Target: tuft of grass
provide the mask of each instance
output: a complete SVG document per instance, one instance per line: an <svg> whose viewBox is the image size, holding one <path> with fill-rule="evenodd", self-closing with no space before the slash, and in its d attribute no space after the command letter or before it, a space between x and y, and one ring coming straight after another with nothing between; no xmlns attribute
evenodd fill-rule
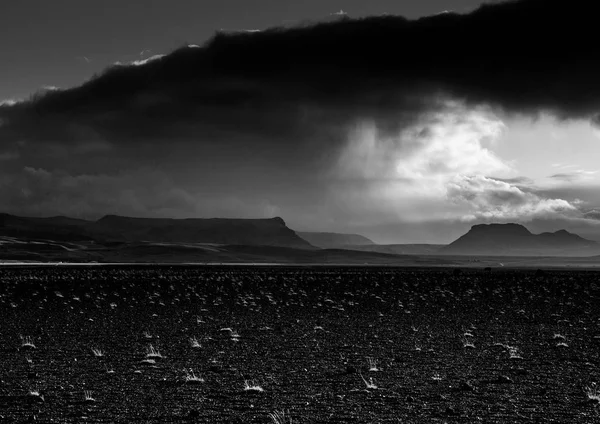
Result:
<svg viewBox="0 0 600 424"><path fill-rule="evenodd" d="M288 412L282 411L275 411L271 413L270 412L269 416L273 422L273 424L293 424L293 422L291 417L289 414L289 410Z"/></svg>
<svg viewBox="0 0 600 424"><path fill-rule="evenodd" d="M21 340L21 348L37 349L36 348L36 347L31 336L21 336L23 335L20 336Z"/></svg>
<svg viewBox="0 0 600 424"><path fill-rule="evenodd" d="M509 345L506 346L509 351L509 358L512 359L522 359L522 357L518 348L512 346L508 346Z"/></svg>
<svg viewBox="0 0 600 424"><path fill-rule="evenodd" d="M192 348L201 348L201 346L196 337L193 337L189 339L190 343Z"/></svg>
<svg viewBox="0 0 600 424"><path fill-rule="evenodd" d="M102 357L104 356L104 352L101 349L97 348L93 348L91 349L95 357Z"/></svg>
<svg viewBox="0 0 600 424"><path fill-rule="evenodd" d="M264 392L264 389L260 386L249 380L245 380L244 383L244 389L245 391L249 391Z"/></svg>
<svg viewBox="0 0 600 424"><path fill-rule="evenodd" d="M149 345L146 351L146 357L149 359L157 359L155 358L161 359L164 357L163 356L160 352L160 351L156 349L151 345Z"/></svg>
<svg viewBox="0 0 600 424"><path fill-rule="evenodd" d="M600 403L600 389L595 382L590 384L590 386L587 386L585 389L586 394L589 399L597 402Z"/></svg>
<svg viewBox="0 0 600 424"><path fill-rule="evenodd" d="M463 347L466 348L474 349L475 347L474 343L469 339L466 337L462 337L461 342L462 340Z"/></svg>
<svg viewBox="0 0 600 424"><path fill-rule="evenodd" d="M97 401L93 398L92 394L92 391L88 390L85 390L84 393L84 398L85 402L93 402Z"/></svg>
<svg viewBox="0 0 600 424"><path fill-rule="evenodd" d="M203 383L205 380L200 376L196 376L193 370L194 369L183 369L186 374L185 380L187 384L188 383L192 384Z"/></svg>
<svg viewBox="0 0 600 424"><path fill-rule="evenodd" d="M226 328L221 328L220 331L225 331L229 332L231 339L231 340L236 342L239 341L240 336L238 332L234 330L230 327L224 327Z"/></svg>
<svg viewBox="0 0 600 424"><path fill-rule="evenodd" d="M377 360L371 357L367 357L367 360L369 368L368 370L371 372L379 372L380 370L377 365Z"/></svg>
<svg viewBox="0 0 600 424"><path fill-rule="evenodd" d="M365 385L367 389L377 389L378 387L374 382L372 377L369 378L369 380L368 382L360 372L359 374Z"/></svg>
<svg viewBox="0 0 600 424"><path fill-rule="evenodd" d="M28 392L28 395L33 397L37 397L43 400L43 394L42 396L38 390L35 390L33 389Z"/></svg>

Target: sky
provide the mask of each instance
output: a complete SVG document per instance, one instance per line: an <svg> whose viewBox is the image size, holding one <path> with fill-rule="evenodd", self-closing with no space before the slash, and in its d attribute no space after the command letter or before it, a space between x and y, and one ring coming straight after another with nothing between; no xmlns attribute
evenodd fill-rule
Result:
<svg viewBox="0 0 600 424"><path fill-rule="evenodd" d="M251 9L244 0L201 1L24 1L0 4L0 46L6 66L0 67L0 210L27 216L65 215L93 220L107 214L155 217L282 217L291 228L301 231L330 231L360 233L380 243L448 243L477 223L520 222L535 232L565 229L600 241L600 87L597 83L600 55L595 54L594 17L600 7L588 1L528 0L485 3L467 0L371 1L254 1Z"/></svg>

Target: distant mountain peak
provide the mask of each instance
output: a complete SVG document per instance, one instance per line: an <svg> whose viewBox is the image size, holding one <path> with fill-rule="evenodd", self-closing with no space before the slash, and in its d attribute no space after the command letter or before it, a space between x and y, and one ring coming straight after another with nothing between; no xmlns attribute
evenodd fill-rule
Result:
<svg viewBox="0 0 600 424"><path fill-rule="evenodd" d="M555 232L549 232L538 234L534 234L521 224L511 223L503 224L494 223L490 224L480 224L472 226L471 230L440 251L446 254L469 255L518 256L590 256L600 252L600 244L586 239L562 229Z"/></svg>
<svg viewBox="0 0 600 424"><path fill-rule="evenodd" d="M555 232L554 233L554 234L559 235L568 235L572 236L573 235L577 235L572 233L571 233L564 229L562 229Z"/></svg>
<svg viewBox="0 0 600 424"><path fill-rule="evenodd" d="M152 220L156 221L161 220L175 221L194 220L194 219L201 220L209 220L238 221L267 221L276 222L286 226L286 224L282 217L262 218L159 218L137 217L127 216L112 214L106 214L95 222L100 222L120 220L134 220L138 221L143 220Z"/></svg>
<svg viewBox="0 0 600 424"><path fill-rule="evenodd" d="M514 223L493 223L489 224L477 224L472 226L470 231L477 232L498 232L514 234L528 235L532 234L526 227L520 224Z"/></svg>

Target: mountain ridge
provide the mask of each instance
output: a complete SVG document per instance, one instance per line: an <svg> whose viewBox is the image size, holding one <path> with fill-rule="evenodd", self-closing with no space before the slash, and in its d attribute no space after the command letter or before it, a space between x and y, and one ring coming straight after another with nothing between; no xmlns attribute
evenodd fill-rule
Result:
<svg viewBox="0 0 600 424"><path fill-rule="evenodd" d="M88 221L65 217L23 217L7 214L0 214L0 236L33 239L45 239L65 241L86 241L93 240L97 242L131 242L204 243L276 246L315 249L312 245L300 237L279 217L254 219L214 218L188 218L184 219L164 218L143 218L114 215L106 215L95 221Z"/></svg>
<svg viewBox="0 0 600 424"><path fill-rule="evenodd" d="M468 232L451 243L439 250L439 254L452 255L468 255L479 256L483 255L496 256L592 256L600 253L600 243L587 239L563 229L553 232L534 234L521 224L511 223L503 224L494 223L473 225Z"/></svg>
<svg viewBox="0 0 600 424"><path fill-rule="evenodd" d="M444 262L448 256L488 256L589 257L600 256L600 243L587 239L563 229L534 235L522 224L474 224L469 231L448 245L418 244L398 244L380 245L365 237L357 234L296 232L287 226L282 217L251 219L214 218L140 218L108 214L95 221L60 216L48 217L21 217L0 212L0 260L18 259L45 260L52 258L62 260L116 260L121 255L141 261L150 261L157 257L165 257L172 261L193 259L211 261L246 259L259 260L264 253L264 260L288 257L290 262L313 259L317 262L335 256L342 264L344 256L351 263L406 261L406 257L421 257L434 262ZM301 235L321 238L314 246ZM304 254L302 250L323 251L315 255ZM277 249L284 249L286 253L276 254Z"/></svg>

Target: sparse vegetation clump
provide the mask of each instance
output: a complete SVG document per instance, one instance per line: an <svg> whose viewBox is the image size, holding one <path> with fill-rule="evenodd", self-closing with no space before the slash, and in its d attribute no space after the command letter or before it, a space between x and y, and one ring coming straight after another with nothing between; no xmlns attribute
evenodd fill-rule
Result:
<svg viewBox="0 0 600 424"><path fill-rule="evenodd" d="M193 370L194 369L185 369L184 371L186 375L185 374L185 379L186 383L196 384L199 383L203 383L205 380L200 376L196 376Z"/></svg>
<svg viewBox="0 0 600 424"><path fill-rule="evenodd" d="M368 366L368 370L371 372L378 372L380 371L380 367L379 369L378 366L377 360L371 357L367 357Z"/></svg>
<svg viewBox="0 0 600 424"><path fill-rule="evenodd" d="M367 389L377 389L378 387L374 382L373 377L369 377L368 380L361 374L359 372L359 375L364 383Z"/></svg>
<svg viewBox="0 0 600 424"><path fill-rule="evenodd" d="M87 390L85 391L84 392L84 398L85 402L95 402L96 400L93 396L93 394L91 390Z"/></svg>
<svg viewBox="0 0 600 424"><path fill-rule="evenodd" d="M288 412L282 411L275 411L271 413L270 412L269 416L274 424L293 424L293 422L292 418L289 413L289 410Z"/></svg>
<svg viewBox="0 0 600 424"><path fill-rule="evenodd" d="M470 338L466 337L462 337L461 339L463 347L469 349L474 349L475 347L474 343L473 342Z"/></svg>
<svg viewBox="0 0 600 424"><path fill-rule="evenodd" d="M254 381L246 380L244 382L244 390L247 391L264 392L264 391L263 387L257 384Z"/></svg>
<svg viewBox="0 0 600 424"><path fill-rule="evenodd" d="M596 402L600 403L600 387L595 383L591 383L590 385L585 388L585 392L588 398L589 399Z"/></svg>
<svg viewBox="0 0 600 424"><path fill-rule="evenodd" d="M149 345L146 350L146 358L154 360L163 358L163 356L160 352L160 351L154 348L153 345Z"/></svg>
<svg viewBox="0 0 600 424"><path fill-rule="evenodd" d="M31 336L20 336L21 342L21 349L36 349L33 339Z"/></svg>

